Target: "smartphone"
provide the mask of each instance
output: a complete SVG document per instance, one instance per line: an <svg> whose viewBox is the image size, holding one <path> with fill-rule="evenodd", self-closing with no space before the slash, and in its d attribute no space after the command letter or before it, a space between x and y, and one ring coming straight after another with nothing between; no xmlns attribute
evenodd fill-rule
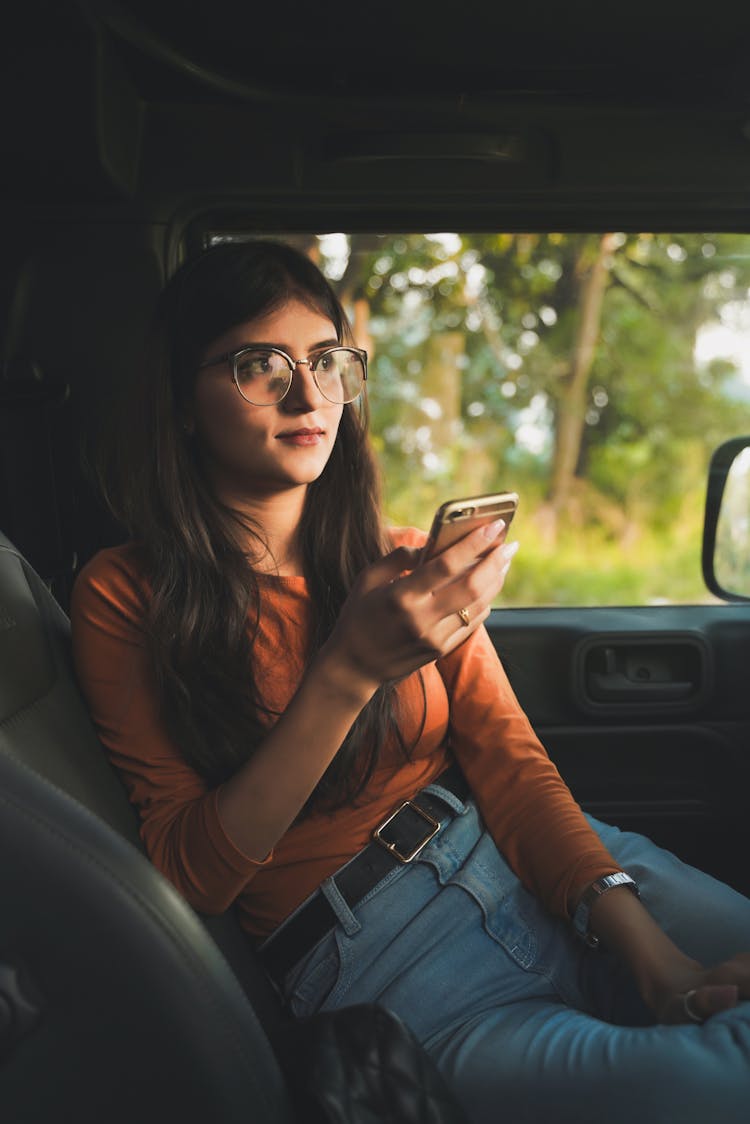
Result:
<svg viewBox="0 0 750 1124"><path fill-rule="evenodd" d="M435 556L479 526L493 522L501 517L509 527L516 512L519 500L518 494L514 492L502 492L474 496L446 501L440 505L435 514L429 535L421 556L422 563Z"/></svg>

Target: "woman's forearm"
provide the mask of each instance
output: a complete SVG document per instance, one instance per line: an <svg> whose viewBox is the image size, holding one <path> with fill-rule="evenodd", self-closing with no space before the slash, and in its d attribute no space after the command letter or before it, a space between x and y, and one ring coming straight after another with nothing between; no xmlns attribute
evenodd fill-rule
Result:
<svg viewBox="0 0 750 1124"><path fill-rule="evenodd" d="M403 678L450 651L480 627L504 581L510 559L502 553L504 523L500 521L489 528L478 528L422 566L418 566L419 550L400 547L366 568L358 577L329 638L308 669L293 700L260 747L219 792L218 809L223 828L236 847L249 858L263 860L296 817L343 742L355 719L382 683ZM471 605L470 624L459 617L458 609Z"/></svg>
<svg viewBox="0 0 750 1124"><path fill-rule="evenodd" d="M290 704L248 762L228 781L221 786L218 795L218 809L222 827L235 846L248 857L258 861L266 857L297 816L343 742L352 725L379 685L356 675L333 653L324 648L310 666Z"/></svg>
<svg viewBox="0 0 750 1124"><path fill-rule="evenodd" d="M512 555L503 555L503 521L475 530L420 567L418 550L400 547L369 566L358 577L326 644L314 659L287 709L252 758L219 790L218 809L223 828L236 847L249 858L263 860L296 817L343 742L355 719L383 682L402 679L433 660L443 657L480 627L501 587ZM472 609L468 626L457 610L468 605Z"/></svg>
<svg viewBox="0 0 750 1124"><path fill-rule="evenodd" d="M652 1010L658 1011L664 997L680 990L683 985L701 966L682 952L656 922L642 903L628 888L623 886L612 889L598 898L591 908L590 930L604 946L615 953L629 966L643 999Z"/></svg>

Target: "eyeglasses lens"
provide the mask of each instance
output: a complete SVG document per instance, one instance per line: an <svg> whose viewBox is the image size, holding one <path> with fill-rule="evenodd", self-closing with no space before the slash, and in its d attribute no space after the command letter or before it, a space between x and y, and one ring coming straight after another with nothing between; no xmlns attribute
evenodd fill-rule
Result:
<svg viewBox="0 0 750 1124"><path fill-rule="evenodd" d="M257 405L271 405L281 400L287 392L292 376L288 363L282 355L268 350L259 349L245 351L236 357L235 364L236 381L241 394L250 402Z"/></svg>
<svg viewBox="0 0 750 1124"><path fill-rule="evenodd" d="M267 349L248 349L235 357L235 375L238 388L243 397L249 402L256 405L270 405L281 401L287 392L292 378L292 372L284 355ZM361 356L356 351L346 348L337 348L322 354L312 365L320 392L331 402L343 404L353 401L361 392L365 377L365 367Z"/></svg>
<svg viewBox="0 0 750 1124"><path fill-rule="evenodd" d="M363 360L356 351L344 348L339 348L324 354L315 365L315 372L321 393L332 402L343 404L353 401L361 392L365 377Z"/></svg>

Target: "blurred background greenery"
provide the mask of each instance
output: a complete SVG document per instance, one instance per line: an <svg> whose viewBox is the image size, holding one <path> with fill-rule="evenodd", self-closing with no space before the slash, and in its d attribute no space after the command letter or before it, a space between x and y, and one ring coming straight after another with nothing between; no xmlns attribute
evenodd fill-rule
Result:
<svg viewBox="0 0 750 1124"><path fill-rule="evenodd" d="M522 543L499 603L507 605L649 604L711 601L700 574L700 546L708 464L713 449L724 440L750 431L750 235L723 233L455 233L283 235L310 253L330 277L349 312L358 344L370 352L369 402L373 437L382 468L386 511L392 522L428 528L435 506L445 499L500 489L516 489L522 498L511 536Z"/></svg>

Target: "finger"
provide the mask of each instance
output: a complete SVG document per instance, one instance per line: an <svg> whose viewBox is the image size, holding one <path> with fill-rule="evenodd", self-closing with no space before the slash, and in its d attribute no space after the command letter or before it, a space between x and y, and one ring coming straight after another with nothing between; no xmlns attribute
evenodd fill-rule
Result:
<svg viewBox="0 0 750 1124"><path fill-rule="evenodd" d="M507 532L507 526L504 520L498 520L493 523L478 528L463 537L432 559L423 562L409 576L409 582L417 593L433 591L448 583L480 561L483 555L489 555L501 545Z"/></svg>
<svg viewBox="0 0 750 1124"><path fill-rule="evenodd" d="M460 644L464 643L484 622L490 614L490 606L478 607L475 613L468 609L469 622L468 626L456 611L451 617L446 618L446 635L441 644L442 655L446 655Z"/></svg>
<svg viewBox="0 0 750 1124"><path fill-rule="evenodd" d="M705 1018L736 1006L739 999L739 987L735 984L724 984L720 985L706 985L696 991L697 1011Z"/></svg>
<svg viewBox="0 0 750 1124"><path fill-rule="evenodd" d="M502 588L507 573L520 544L516 541L502 544L498 552L502 560L500 568L495 574L493 580L488 586L484 595L470 604L453 608L448 611L447 622L453 626L448 639L446 651L467 639L490 615L493 601ZM456 632L454 616L460 622L461 628Z"/></svg>
<svg viewBox="0 0 750 1124"><path fill-rule="evenodd" d="M517 552L520 546L519 542L516 540L510 543L504 542L499 552L502 562L500 573L501 583L501 588L510 567L511 563Z"/></svg>
<svg viewBox="0 0 750 1124"><path fill-rule="evenodd" d="M407 572L412 571L418 563L421 552L419 548L400 546L368 566L359 576L359 583L362 591L367 591L389 583Z"/></svg>
<svg viewBox="0 0 750 1124"><path fill-rule="evenodd" d="M491 604L502 590L509 568L520 544L516 541L511 543L502 543L495 550L472 569L441 588L433 595L436 607L447 617L463 608L469 610L472 620L478 611Z"/></svg>
<svg viewBox="0 0 750 1124"><path fill-rule="evenodd" d="M736 1006L739 998L739 988L733 984L719 984L715 985L704 985L673 997L666 1007L662 1021L673 1024L702 1023L714 1015Z"/></svg>
<svg viewBox="0 0 750 1124"><path fill-rule="evenodd" d="M739 994L741 998L750 998L750 953L741 953L733 956L728 960L712 968L707 974L706 983L711 985L728 984L736 984L739 988Z"/></svg>
<svg viewBox="0 0 750 1124"><path fill-rule="evenodd" d="M490 604L496 597L502 588L513 556L518 546L507 546L503 541L493 546L482 558L449 580L429 591L429 597L441 615L447 615L461 608L478 604Z"/></svg>

